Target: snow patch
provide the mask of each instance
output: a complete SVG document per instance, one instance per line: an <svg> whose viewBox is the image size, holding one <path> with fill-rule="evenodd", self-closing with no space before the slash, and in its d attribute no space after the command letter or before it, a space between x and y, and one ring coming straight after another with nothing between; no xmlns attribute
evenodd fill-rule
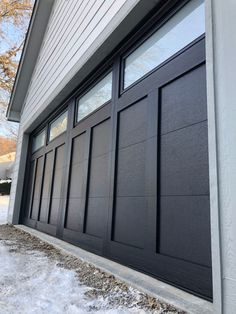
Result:
<svg viewBox="0 0 236 314"><path fill-rule="evenodd" d="M45 313L56 314L60 313L71 314L98 313L99 314L123 314L134 313L145 314L146 312L135 307L131 308L122 307L114 309L108 308L108 300L103 298L93 299L86 297L85 292L89 292L90 288L81 284L76 276L74 271L61 268L56 265L56 263L48 259L44 253L36 251L17 252L14 242L8 241L0 241L0 304L1 314L11 314L15 313L19 314L28 313L40 314ZM134 293L131 288L130 293Z"/></svg>

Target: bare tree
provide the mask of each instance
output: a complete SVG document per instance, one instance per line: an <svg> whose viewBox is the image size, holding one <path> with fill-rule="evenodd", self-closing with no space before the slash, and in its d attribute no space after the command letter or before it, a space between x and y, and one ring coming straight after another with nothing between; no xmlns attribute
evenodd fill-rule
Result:
<svg viewBox="0 0 236 314"><path fill-rule="evenodd" d="M19 60L23 45L32 9L33 0L1 0L0 3L0 121L3 127L8 128L8 133L14 137L17 137L17 127L14 125L6 122L5 113L14 82Z"/></svg>

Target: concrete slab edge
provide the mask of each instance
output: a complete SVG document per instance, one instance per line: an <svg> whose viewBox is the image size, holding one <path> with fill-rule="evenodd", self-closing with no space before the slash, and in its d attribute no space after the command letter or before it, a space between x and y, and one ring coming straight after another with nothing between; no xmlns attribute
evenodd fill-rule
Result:
<svg viewBox="0 0 236 314"><path fill-rule="evenodd" d="M192 295L177 288L153 278L149 276L134 270L115 262L89 252L71 244L59 239L26 226L22 225L15 225L15 227L28 233L53 246L63 252L74 256L82 260L91 264L105 272L112 274L118 279L139 290L164 302L174 306L179 309L185 311L190 314L213 314L213 304L198 297Z"/></svg>

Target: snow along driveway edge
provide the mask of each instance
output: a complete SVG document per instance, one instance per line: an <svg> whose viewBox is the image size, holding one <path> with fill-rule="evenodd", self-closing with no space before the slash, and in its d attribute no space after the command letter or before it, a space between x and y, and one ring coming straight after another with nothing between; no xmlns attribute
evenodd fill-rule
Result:
<svg viewBox="0 0 236 314"><path fill-rule="evenodd" d="M15 227L28 233L64 252L91 264L105 272L112 274L117 278L136 288L168 304L192 314L213 314L213 304L200 298L199 298L181 290L151 277L107 259L84 250L78 247L39 231L23 225L15 225Z"/></svg>

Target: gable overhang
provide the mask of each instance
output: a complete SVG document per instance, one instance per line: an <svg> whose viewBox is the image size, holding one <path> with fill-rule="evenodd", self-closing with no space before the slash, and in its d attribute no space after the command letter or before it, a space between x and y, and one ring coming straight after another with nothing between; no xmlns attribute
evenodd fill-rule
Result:
<svg viewBox="0 0 236 314"><path fill-rule="evenodd" d="M35 66L40 50L47 27L51 12L54 0L35 0L35 2L30 22L25 41L16 76L13 88L7 110L6 116L9 121L19 122L20 120L21 112Z"/></svg>

